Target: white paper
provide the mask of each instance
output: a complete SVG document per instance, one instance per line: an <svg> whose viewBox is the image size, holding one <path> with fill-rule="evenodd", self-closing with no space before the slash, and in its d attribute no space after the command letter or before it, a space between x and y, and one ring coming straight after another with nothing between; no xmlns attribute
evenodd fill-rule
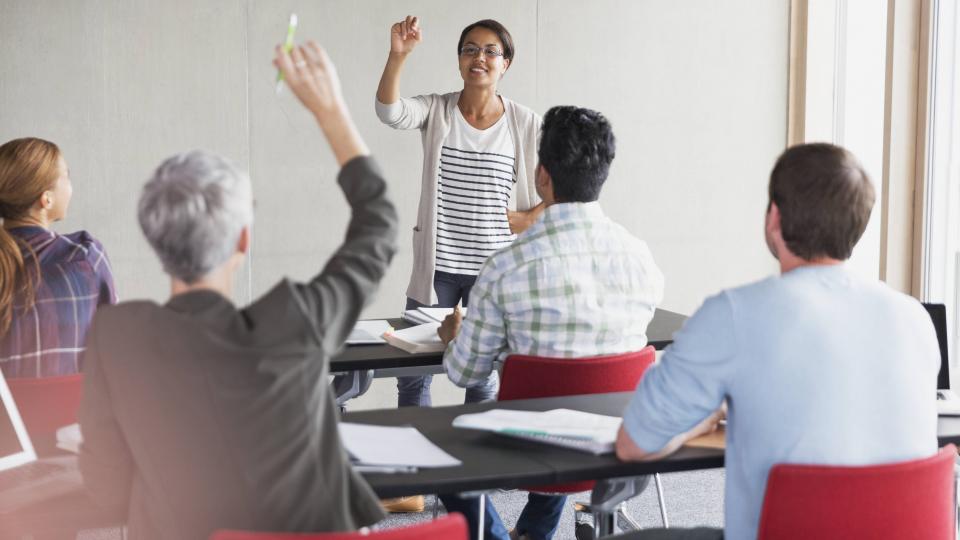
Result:
<svg viewBox="0 0 960 540"><path fill-rule="evenodd" d="M57 429L56 434L56 447L69 452L79 454L80 448L83 441L79 423L76 423Z"/></svg>
<svg viewBox="0 0 960 540"><path fill-rule="evenodd" d="M449 315L453 313L454 308L445 308L421 307L417 310L434 321L441 322ZM461 308L461 313L464 318L467 312L467 308Z"/></svg>
<svg viewBox="0 0 960 540"><path fill-rule="evenodd" d="M434 322L415 326L400 330L396 330L387 334L389 343L410 353L439 352L443 351L446 347L440 339L437 331L441 323Z"/></svg>
<svg viewBox="0 0 960 540"><path fill-rule="evenodd" d="M423 313L418 309L412 309L404 311L402 318L412 324L416 325L437 322L433 318Z"/></svg>
<svg viewBox="0 0 960 540"><path fill-rule="evenodd" d="M510 431L524 431L562 437L585 439L601 443L612 443L615 439L622 420L618 417L608 416L567 409L556 409L548 411L529 411L495 409L480 413L460 415L454 419L453 426L457 427L497 432Z"/></svg>
<svg viewBox="0 0 960 540"><path fill-rule="evenodd" d="M361 465L431 468L456 466L462 463L431 442L414 427L405 427L381 426L341 422L339 426L339 432L344 446L356 463Z"/></svg>
<svg viewBox="0 0 960 540"><path fill-rule="evenodd" d="M394 330L386 320L362 320L357 322L346 340L346 344L350 345L363 344L373 344L386 343L382 336L384 333Z"/></svg>

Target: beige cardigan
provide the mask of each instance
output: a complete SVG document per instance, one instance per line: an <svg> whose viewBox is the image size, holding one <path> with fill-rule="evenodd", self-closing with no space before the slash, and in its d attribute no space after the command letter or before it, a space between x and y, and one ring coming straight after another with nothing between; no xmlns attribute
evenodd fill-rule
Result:
<svg viewBox="0 0 960 540"><path fill-rule="evenodd" d="M410 298L427 305L434 305L437 301L433 285L436 251L437 207L438 176L441 147L449 131L451 121L460 93L453 92L444 95L434 94L403 98L392 104L384 104L376 100L376 114L383 123L395 129L421 129L423 149L423 166L421 192L416 225L413 230L413 244L414 256L413 269L406 294ZM515 147L515 153L517 164L517 182L509 203L509 209L528 210L541 202L536 192L534 182L537 159L537 147L541 118L531 110L502 97L508 124Z"/></svg>

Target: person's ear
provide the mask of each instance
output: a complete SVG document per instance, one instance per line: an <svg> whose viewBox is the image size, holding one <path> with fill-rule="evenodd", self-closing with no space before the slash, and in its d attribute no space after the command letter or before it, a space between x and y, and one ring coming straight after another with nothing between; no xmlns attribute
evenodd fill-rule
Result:
<svg viewBox="0 0 960 540"><path fill-rule="evenodd" d="M240 233L236 248L236 252L240 254L247 254L249 250L250 242L250 226L244 226Z"/></svg>
<svg viewBox="0 0 960 540"><path fill-rule="evenodd" d="M504 68L500 76L501 80L509 68L511 64L511 60L505 58L504 61Z"/></svg>
<svg viewBox="0 0 960 540"><path fill-rule="evenodd" d="M42 209L46 210L50 210L53 206L54 199L52 191L46 190L41 196L39 202Z"/></svg>
<svg viewBox="0 0 960 540"><path fill-rule="evenodd" d="M781 224L781 218L778 206L772 200L769 204L765 222L765 226L769 234L774 235L778 237L782 237Z"/></svg>
<svg viewBox="0 0 960 540"><path fill-rule="evenodd" d="M549 174L542 164L538 164L535 171L535 184L542 188L547 187L551 180Z"/></svg>

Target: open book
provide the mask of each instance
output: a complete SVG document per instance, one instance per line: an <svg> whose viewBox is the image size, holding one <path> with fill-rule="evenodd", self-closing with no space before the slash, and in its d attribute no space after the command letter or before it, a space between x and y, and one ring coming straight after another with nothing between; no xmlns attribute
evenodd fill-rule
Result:
<svg viewBox="0 0 960 540"><path fill-rule="evenodd" d="M383 336L387 343L412 354L416 353L439 352L444 350L445 346L438 336L437 331L440 326L440 322L432 322L400 330L385 333Z"/></svg>
<svg viewBox="0 0 960 540"><path fill-rule="evenodd" d="M458 416L453 422L454 427L489 431L504 435L572 449L599 455L613 452L617 434L621 422L621 418L565 409L556 409L544 412L494 409L485 412Z"/></svg>

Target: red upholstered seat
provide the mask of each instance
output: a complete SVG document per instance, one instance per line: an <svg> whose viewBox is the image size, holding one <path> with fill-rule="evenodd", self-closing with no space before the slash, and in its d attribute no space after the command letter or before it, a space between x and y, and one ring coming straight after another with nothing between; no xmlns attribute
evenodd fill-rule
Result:
<svg viewBox="0 0 960 540"><path fill-rule="evenodd" d="M83 374L41 378L13 378L6 380L29 435L33 439L41 438L48 439L61 427L76 423L82 395L83 381Z"/></svg>
<svg viewBox="0 0 960 540"><path fill-rule="evenodd" d="M758 539L763 540L784 540L820 538L842 538L846 540L872 540L913 538L928 540L950 540L955 538L954 462L957 456L955 445L948 445L932 457L899 463L870 466L834 466L779 464L770 469L759 526Z"/></svg>

